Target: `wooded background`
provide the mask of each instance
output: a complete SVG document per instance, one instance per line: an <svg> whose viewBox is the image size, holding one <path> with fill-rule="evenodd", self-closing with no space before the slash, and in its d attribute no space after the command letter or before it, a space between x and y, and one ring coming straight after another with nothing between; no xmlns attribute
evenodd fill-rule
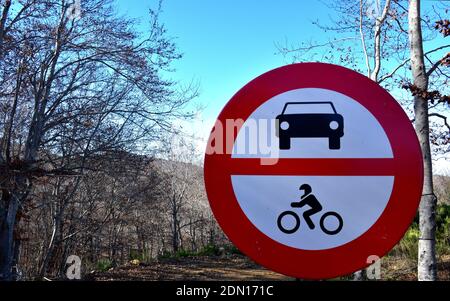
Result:
<svg viewBox="0 0 450 301"><path fill-rule="evenodd" d="M168 79L172 62L181 58L181 54L159 20L161 1L148 15L148 30L142 33L135 30L133 20L118 15L112 7L113 0L82 0L82 14L77 16L75 0L1 0L0 11L0 280L64 278L67 256L75 254L83 258L83 270L120 265L134 259L150 262L156 258L182 252L197 252L208 247L230 245L210 212L204 189L200 152L175 124L181 121L189 121L196 113L188 104L198 96L198 86L181 87ZM335 38L326 42L302 41L276 45L280 54L292 61L321 61L344 65L368 76L392 93L409 113L417 131L424 157L425 182L418 220L405 237L414 237L419 280L437 280L437 257L450 249L450 209L437 209L437 201L448 204L450 189L448 177L433 177L432 157L448 153L450 139L448 118L449 100L449 4L442 0L432 11L421 12L419 0L344 0L326 2L340 17L336 20L317 20L316 25L326 31L336 32ZM403 240L397 250L410 250Z"/></svg>

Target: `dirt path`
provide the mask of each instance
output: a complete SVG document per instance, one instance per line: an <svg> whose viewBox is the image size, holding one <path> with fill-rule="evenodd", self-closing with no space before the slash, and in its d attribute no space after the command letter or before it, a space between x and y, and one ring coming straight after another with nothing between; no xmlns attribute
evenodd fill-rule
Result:
<svg viewBox="0 0 450 301"><path fill-rule="evenodd" d="M130 265L112 269L106 272L94 272L85 277L85 280L106 281L119 280L142 280L146 281L159 280L234 280L238 281L251 280L267 281L271 280L275 281L282 280L294 280L292 278L270 271L254 263L244 256L238 255L229 255L222 257L214 256L190 257L175 259L164 259L150 264ZM405 280L414 281L417 279L415 263L410 260L389 257L391 258L383 258L381 274L382 280ZM450 254L440 258L438 267L440 280L450 280Z"/></svg>
<svg viewBox="0 0 450 301"><path fill-rule="evenodd" d="M164 259L151 264L142 264L138 266L127 266L114 269L104 272L95 272L89 275L89 280L105 281L112 280L291 280L292 278L267 270L250 261L246 257L237 255L231 255L223 257L189 257L177 259Z"/></svg>

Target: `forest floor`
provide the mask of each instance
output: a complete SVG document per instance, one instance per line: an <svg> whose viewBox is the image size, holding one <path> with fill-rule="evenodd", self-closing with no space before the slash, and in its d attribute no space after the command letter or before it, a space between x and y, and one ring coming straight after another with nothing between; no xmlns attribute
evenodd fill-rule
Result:
<svg viewBox="0 0 450 301"><path fill-rule="evenodd" d="M228 255L226 256L201 256L178 258L162 259L149 264L128 265L111 269L104 272L94 271L87 275L86 280L105 281L111 281L115 280L124 281L142 280L146 281L163 280L238 280L283 281L294 280L292 278L270 271L258 265L242 255ZM409 259L394 257L386 257L382 258L381 277L382 280L398 280L415 281L417 278L415 262ZM438 275L440 280L450 280L450 255L444 255L439 258L438 269Z"/></svg>

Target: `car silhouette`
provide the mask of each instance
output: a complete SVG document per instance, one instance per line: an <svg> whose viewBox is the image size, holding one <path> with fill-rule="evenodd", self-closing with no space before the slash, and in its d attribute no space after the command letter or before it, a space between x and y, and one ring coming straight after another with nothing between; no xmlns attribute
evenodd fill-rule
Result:
<svg viewBox="0 0 450 301"><path fill-rule="evenodd" d="M284 107L282 113L276 117L276 134L279 138L279 149L286 150L291 148L291 138L329 138L329 149L340 149L340 139L344 134L344 119L342 115L338 114L332 102L287 102ZM295 109L306 109L308 105L312 106L317 105L328 107L329 113L318 113L313 110L310 111L306 110L306 113L298 113L292 108L296 106L303 106Z"/></svg>

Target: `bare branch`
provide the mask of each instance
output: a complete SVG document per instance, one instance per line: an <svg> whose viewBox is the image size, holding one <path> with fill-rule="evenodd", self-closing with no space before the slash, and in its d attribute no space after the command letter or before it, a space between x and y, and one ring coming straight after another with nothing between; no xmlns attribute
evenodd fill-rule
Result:
<svg viewBox="0 0 450 301"><path fill-rule="evenodd" d="M437 113L431 113L427 115L430 117L436 117L441 119L446 127L450 132L450 125L447 120L448 118L445 116L441 114Z"/></svg>
<svg viewBox="0 0 450 301"><path fill-rule="evenodd" d="M424 53L424 55L427 55L438 51L446 48L450 48L450 44L446 44L448 45L443 45L433 49Z"/></svg>
<svg viewBox="0 0 450 301"><path fill-rule="evenodd" d="M392 77L396 72L410 61L410 58L409 58L407 59L406 59L402 62L388 74L385 75L378 80L378 83L380 83L387 79Z"/></svg>
<svg viewBox="0 0 450 301"><path fill-rule="evenodd" d="M435 62L431 67L426 73L427 76L430 76L435 70L439 68L439 66L443 65L445 61L449 58L450 54L450 53L447 53L444 57ZM429 61L431 62L431 60L429 60L427 56L426 56Z"/></svg>
<svg viewBox="0 0 450 301"><path fill-rule="evenodd" d="M313 49L328 46L334 46L335 43L351 40L354 40L358 38L356 37L343 37L345 38L334 39L324 43L319 43L313 44L306 46L302 46L294 48L291 48L286 45L287 46L282 46L278 45L277 48L278 48L280 53L285 54L296 52L301 52L299 51L307 52Z"/></svg>
<svg viewBox="0 0 450 301"><path fill-rule="evenodd" d="M363 0L360 0L360 5L359 26L359 30L361 39L362 49L363 49L364 57L366 65L367 72L367 76L370 77L371 71L371 69L369 61L365 39L365 36L363 30Z"/></svg>

